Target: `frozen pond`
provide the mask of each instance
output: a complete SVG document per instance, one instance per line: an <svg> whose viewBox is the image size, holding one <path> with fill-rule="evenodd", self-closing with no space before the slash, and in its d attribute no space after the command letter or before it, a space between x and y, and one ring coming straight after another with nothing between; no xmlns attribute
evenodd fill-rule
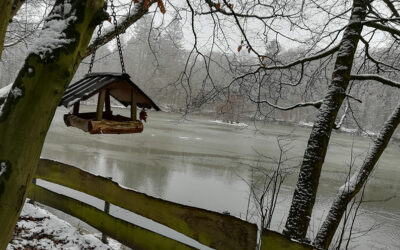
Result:
<svg viewBox="0 0 400 250"><path fill-rule="evenodd" d="M46 139L42 157L52 159L73 165L93 173L107 177L111 177L122 185L150 195L184 204L221 212L228 211L234 216L245 218L249 191L249 187L244 180L249 180L251 175L250 166L263 165L270 168L274 167L268 160L259 156L258 152L268 156L277 156L278 152L275 136L289 134L294 138L289 155L296 157L299 163L311 129L277 124L260 124L258 134L252 124L248 127L235 126L212 122L210 117L200 116L192 116L184 122L178 122L180 116L175 114L151 112L143 133L126 135L90 135L74 128L67 128L62 121L62 116L67 110L62 108L58 110ZM368 183L365 194L365 200L370 201L363 204L360 210L362 214L356 222L355 231L360 233L373 227L372 231L352 242L351 247L359 249L373 248L386 249L400 249L400 197L395 197L385 202L372 202L394 196L400 191L400 173L399 162L400 142L392 141L381 159L372 179ZM338 188L343 184L344 178L347 174L353 140L352 134L334 133L332 138L322 174L316 207L320 211L314 215L311 233L316 233L322 216L330 204ZM289 177L282 188L282 198L277 207L272 229L281 231L288 212L290 201L297 178L297 173ZM370 138L354 137L353 155L364 154L371 144Z"/></svg>

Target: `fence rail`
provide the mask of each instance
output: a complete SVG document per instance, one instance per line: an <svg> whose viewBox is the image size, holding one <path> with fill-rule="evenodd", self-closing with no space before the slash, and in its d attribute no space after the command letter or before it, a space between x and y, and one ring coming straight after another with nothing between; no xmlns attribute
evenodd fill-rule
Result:
<svg viewBox="0 0 400 250"><path fill-rule="evenodd" d="M73 166L50 160L40 159L35 178L58 184L88 194L162 224L195 240L209 247L220 250L256 250L257 232L257 226L235 217L214 212L203 209L187 206L152 197L145 194L121 187L118 183L103 177L97 176ZM41 203L55 208L82 220L115 239L134 249L190 249L190 247L184 244L114 217L96 208L66 196L51 191L33 184L29 193L29 197ZM312 249L291 241L279 234L268 231L263 231L262 249L275 249L280 246L292 249Z"/></svg>
<svg viewBox="0 0 400 250"><path fill-rule="evenodd" d="M151 231L112 216L94 207L74 199L51 191L37 185L33 184L30 190L28 197L45 205L52 207L77 218L83 221L127 246L133 249L147 249L151 250L168 249L181 250L194 249L189 246Z"/></svg>

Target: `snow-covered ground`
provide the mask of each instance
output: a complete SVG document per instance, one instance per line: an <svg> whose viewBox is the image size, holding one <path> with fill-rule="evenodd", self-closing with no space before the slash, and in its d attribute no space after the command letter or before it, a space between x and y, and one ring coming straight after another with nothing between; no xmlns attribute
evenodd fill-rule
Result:
<svg viewBox="0 0 400 250"><path fill-rule="evenodd" d="M114 250L121 249L121 244L109 238L109 245L105 244L99 239L100 235L87 234L83 234L76 228L72 226L67 222L60 219L46 210L43 209L29 203L25 203L18 222L14 231L13 237L6 250L23 249L107 249Z"/></svg>

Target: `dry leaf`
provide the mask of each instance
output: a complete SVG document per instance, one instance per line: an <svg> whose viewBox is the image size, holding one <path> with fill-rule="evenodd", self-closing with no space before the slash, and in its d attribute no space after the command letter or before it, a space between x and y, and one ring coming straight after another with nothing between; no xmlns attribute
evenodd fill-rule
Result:
<svg viewBox="0 0 400 250"><path fill-rule="evenodd" d="M109 16L107 20L109 20L107 21L111 23L112 21L112 20L111 16Z"/></svg>
<svg viewBox="0 0 400 250"><path fill-rule="evenodd" d="M133 1L135 4L139 2L139 0L133 0Z"/></svg>
<svg viewBox="0 0 400 250"><path fill-rule="evenodd" d="M248 51L249 54L251 50L251 49L249 46Z"/></svg>
<svg viewBox="0 0 400 250"><path fill-rule="evenodd" d="M164 4L162 0L157 0L158 7L159 7L162 14L165 14L166 12L166 10Z"/></svg>
<svg viewBox="0 0 400 250"><path fill-rule="evenodd" d="M262 55L261 60L264 61L265 57L263 56Z"/></svg>
<svg viewBox="0 0 400 250"><path fill-rule="evenodd" d="M242 48L242 45L239 45L237 50L239 51L237 52L240 52Z"/></svg>
<svg viewBox="0 0 400 250"><path fill-rule="evenodd" d="M216 5L215 6L218 11L220 8L220 3L216 3Z"/></svg>
<svg viewBox="0 0 400 250"><path fill-rule="evenodd" d="M143 4L143 6L144 10L148 10L151 4L151 0L145 0Z"/></svg>

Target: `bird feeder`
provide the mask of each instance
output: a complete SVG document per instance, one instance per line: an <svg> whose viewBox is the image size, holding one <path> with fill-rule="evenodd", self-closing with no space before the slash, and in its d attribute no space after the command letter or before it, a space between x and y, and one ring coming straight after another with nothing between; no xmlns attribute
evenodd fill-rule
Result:
<svg viewBox="0 0 400 250"><path fill-rule="evenodd" d="M64 121L67 126L75 127L92 134L117 134L140 133L143 131L143 123L137 119L138 114L137 109L142 107L141 118L146 118L145 109L152 109L159 111L160 109L130 78L128 74L120 73L92 73L87 75L82 79L68 87L58 106L73 107L72 113L64 114ZM130 117L126 117L121 115L114 115L111 109L110 96L126 107L130 106ZM80 113L80 103L92 97L97 94L98 95L96 111L92 112Z"/></svg>

